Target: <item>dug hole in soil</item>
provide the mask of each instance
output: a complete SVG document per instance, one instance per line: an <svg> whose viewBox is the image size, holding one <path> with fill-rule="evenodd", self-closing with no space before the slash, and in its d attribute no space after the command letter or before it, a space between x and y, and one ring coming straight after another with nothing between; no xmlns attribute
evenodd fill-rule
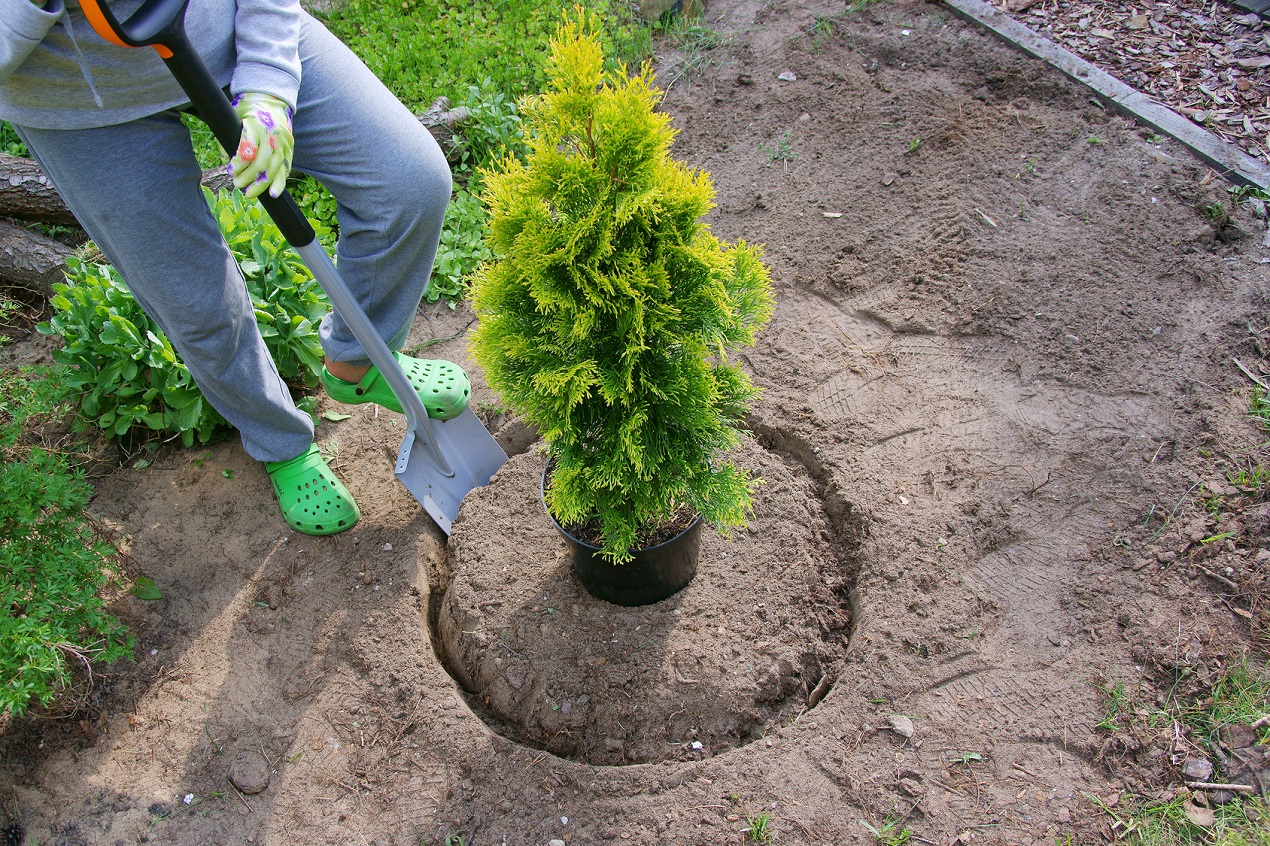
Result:
<svg viewBox="0 0 1270 846"><path fill-rule="evenodd" d="M472 372L477 409L513 456L487 487L470 494L448 541L390 474L403 431L399 415L321 402L352 417L319 425L318 439L363 510L352 532L318 539L286 531L264 473L233 440L202 450L164 449L144 470L127 463L97 481L93 513L120 536L132 574L153 577L164 597L149 604L123 594L114 605L138 635L137 661L98 673L90 702L71 719L11 721L0 734L0 766L32 843L439 844L456 834L467 844L742 843L747 822L767 813L780 843L867 843L889 817L928 842L1096 842L1107 820L1091 801L1177 782L1176 749L1110 747L1099 686L1116 683L1151 696L1181 662L1210 675L1256 649L1253 611L1193 565L1200 540L1219 532L1199 499L1229 463L1262 460L1265 437L1246 416L1252 383L1231 360L1259 373L1266 336L1268 234L1249 206L1215 218L1204 209L1229 198L1225 186L1177 145L1102 109L1080 87L927 2L885 2L851 14L840 4L715 0L705 21L725 39L688 75L682 56L662 55L657 66L679 158L712 173L718 205L708 219L718 237L764 244L777 292L777 313L744 361L764 393L746 424L753 436L733 459L764 478L750 526L726 538L707 530L699 574L686 590L657 605L623 610L584 595L536 495L543 461L532 433L503 414L464 351L469 309L425 308L410 340ZM1201 566L1236 584L1264 576L1266 505L1227 494L1243 509L1227 544L1208 545ZM12 351L20 361L48 355L34 335Z"/></svg>

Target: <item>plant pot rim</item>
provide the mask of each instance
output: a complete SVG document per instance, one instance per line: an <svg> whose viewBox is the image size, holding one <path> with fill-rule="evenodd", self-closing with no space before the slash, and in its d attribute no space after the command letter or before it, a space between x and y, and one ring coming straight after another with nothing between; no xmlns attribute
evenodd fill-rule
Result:
<svg viewBox="0 0 1270 846"><path fill-rule="evenodd" d="M578 538L558 521L547 506L545 496L545 486L547 475L554 460L554 456L549 456L544 465L540 478L540 500L547 515L558 531L565 535L578 545L587 549L594 553L600 552L601 548ZM684 535L694 530L703 520L701 513L695 513L693 518L688 525L671 537L652 546L633 547L631 552L652 552L676 541Z"/></svg>

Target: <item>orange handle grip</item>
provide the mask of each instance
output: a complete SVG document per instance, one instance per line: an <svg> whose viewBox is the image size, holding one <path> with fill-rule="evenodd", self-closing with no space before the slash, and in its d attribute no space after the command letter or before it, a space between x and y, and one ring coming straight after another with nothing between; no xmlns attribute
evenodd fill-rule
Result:
<svg viewBox="0 0 1270 846"><path fill-rule="evenodd" d="M150 46L165 60L173 57L173 48L162 42L175 30L183 26L183 18L187 0L149 0L121 24L102 0L79 0L86 18L96 33L109 42L124 48Z"/></svg>

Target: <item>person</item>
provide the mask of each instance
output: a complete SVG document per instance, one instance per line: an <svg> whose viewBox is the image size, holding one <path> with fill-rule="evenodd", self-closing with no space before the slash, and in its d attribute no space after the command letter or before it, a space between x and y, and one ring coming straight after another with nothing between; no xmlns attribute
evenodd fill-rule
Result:
<svg viewBox="0 0 1270 846"><path fill-rule="evenodd" d="M288 525L300 532L323 536L348 529L359 519L359 508L316 449L312 417L297 408L259 333L243 277L204 199L190 137L181 117L189 101L154 50L121 48L95 34L75 0L0 0L0 118L11 123L83 227L122 276L139 304L162 327L207 399L239 431L245 452L264 463ZM228 168L248 197L280 193L292 166L316 177L335 198L340 235L335 256L343 278L391 350L401 350L430 276L452 183L447 161L431 134L354 54L293 0L191 0L185 17L188 36L220 85L225 86L243 123L242 137ZM344 403L374 402L399 413L400 404L338 313L329 313L318 328L326 360L320 379L329 396ZM451 419L467 406L471 385L462 369L447 361L416 359L394 352L432 418ZM110 10L123 21L143 0L112 0Z"/></svg>

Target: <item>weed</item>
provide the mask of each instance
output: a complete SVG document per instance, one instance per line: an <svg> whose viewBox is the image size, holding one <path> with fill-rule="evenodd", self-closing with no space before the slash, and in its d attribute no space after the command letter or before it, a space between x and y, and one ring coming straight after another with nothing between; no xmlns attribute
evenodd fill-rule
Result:
<svg viewBox="0 0 1270 846"><path fill-rule="evenodd" d="M0 121L0 151L9 155L23 157L28 156L28 151L25 145L8 122Z"/></svg>
<svg viewBox="0 0 1270 846"><path fill-rule="evenodd" d="M821 16L816 16L812 25L809 31L811 38L813 51L818 52L821 48L836 32L836 24L832 18Z"/></svg>
<svg viewBox="0 0 1270 846"><path fill-rule="evenodd" d="M654 32L660 32L679 54L678 62L662 73L666 88L670 89L680 82L689 82L693 76L703 73L714 64L712 52L724 42L719 33L681 15L672 15L654 25Z"/></svg>
<svg viewBox="0 0 1270 846"><path fill-rule="evenodd" d="M1216 222L1223 223L1229 219L1229 211L1224 203L1220 201L1216 201L1204 207L1204 211L1205 215Z"/></svg>
<svg viewBox="0 0 1270 846"><path fill-rule="evenodd" d="M1181 739L1193 748L1217 746L1225 727L1257 725L1265 715L1266 704L1270 699L1270 673L1241 662L1232 666L1208 688L1192 693L1184 703L1175 691L1158 707L1134 706L1120 684L1099 687L1108 697L1108 715L1098 727L1116 731L1133 731L1139 743L1155 740L1172 744ZM1262 797L1238 796L1223 805L1211 805L1206 796L1181 787L1147 797L1129 797L1114 808L1091 794L1089 800L1111 819L1110 827L1118 840L1139 846L1213 842L1233 846L1270 846L1270 830L1263 825L1270 808ZM1270 742L1270 726L1256 728L1258 743Z"/></svg>
<svg viewBox="0 0 1270 846"><path fill-rule="evenodd" d="M775 830L769 813L764 812L752 817L747 818L747 827L745 831L746 837L749 842L760 843L771 843L775 837Z"/></svg>
<svg viewBox="0 0 1270 846"><path fill-rule="evenodd" d="M877 2L879 0L849 0L845 10L849 13L856 13L862 11Z"/></svg>
<svg viewBox="0 0 1270 846"><path fill-rule="evenodd" d="M1227 480L1236 487L1252 495L1258 500L1262 499L1270 482L1270 469L1259 463L1253 468L1241 468L1236 471L1227 474Z"/></svg>
<svg viewBox="0 0 1270 846"><path fill-rule="evenodd" d="M0 598L0 680L0 713L23 714L31 703L48 705L73 688L75 668L83 668L91 682L92 663L112 661L131 653L132 643L121 624L107 613L102 591L119 581L115 550L96 533L86 511L92 489L63 452L30 445L28 433L65 412L60 402L69 382L66 369L43 367L8 371L0 381Z"/></svg>
<svg viewBox="0 0 1270 846"><path fill-rule="evenodd" d="M4 294L0 292L0 328L6 327L10 322L15 313L19 310L21 305ZM0 348L13 341L10 337L0 332Z"/></svg>
<svg viewBox="0 0 1270 846"><path fill-rule="evenodd" d="M1270 399L1267 398L1267 392L1257 387L1253 392L1252 398L1250 404L1249 412L1260 425L1266 430L1270 430Z"/></svg>
<svg viewBox="0 0 1270 846"><path fill-rule="evenodd" d="M1107 142L1099 137L1095 135L1096 136L1089 136L1086 141L1091 145L1105 145Z"/></svg>
<svg viewBox="0 0 1270 846"><path fill-rule="evenodd" d="M908 142L905 149L905 154L907 155L916 153L920 147L923 139L919 136Z"/></svg>
<svg viewBox="0 0 1270 846"><path fill-rule="evenodd" d="M1097 687L1105 695L1104 710L1104 716L1095 726L1099 729L1111 733L1118 731L1122 728L1119 722L1120 716L1131 709L1129 701L1123 682L1118 682L1114 684Z"/></svg>
<svg viewBox="0 0 1270 846"><path fill-rule="evenodd" d="M52 354L56 362L70 367L67 388L77 394L78 427L94 426L110 437L123 438L155 433L179 437L186 446L207 442L228 427L226 421L206 402L189 372L158 325L141 309L116 271L108 265L74 258L68 261L67 285L57 285L50 303L55 313L38 329L44 334L61 336L65 343ZM261 334L282 376L299 387L316 387L323 356L317 335L317 323L329 308L319 286L294 252L287 249L281 235L266 217L262 207L235 192L207 193L209 204L244 275Z"/></svg>
<svg viewBox="0 0 1270 846"><path fill-rule="evenodd" d="M768 148L765 144L759 143L759 150L766 155L767 163L769 167L776 161L781 161L784 165L786 172L788 172L788 164L797 158L798 153L792 149L791 136L790 132L785 132L773 148Z"/></svg>
<svg viewBox="0 0 1270 846"><path fill-rule="evenodd" d="M1232 186L1228 189L1235 203L1241 203L1256 200L1266 203L1270 203L1270 191L1254 186L1243 185L1239 186Z"/></svg>
<svg viewBox="0 0 1270 846"><path fill-rule="evenodd" d="M876 827L869 823L862 820L860 822L873 836L876 842L884 846L903 846L909 842L913 836L913 831L906 826L901 827L901 822L893 818L893 814L887 814L881 826Z"/></svg>

